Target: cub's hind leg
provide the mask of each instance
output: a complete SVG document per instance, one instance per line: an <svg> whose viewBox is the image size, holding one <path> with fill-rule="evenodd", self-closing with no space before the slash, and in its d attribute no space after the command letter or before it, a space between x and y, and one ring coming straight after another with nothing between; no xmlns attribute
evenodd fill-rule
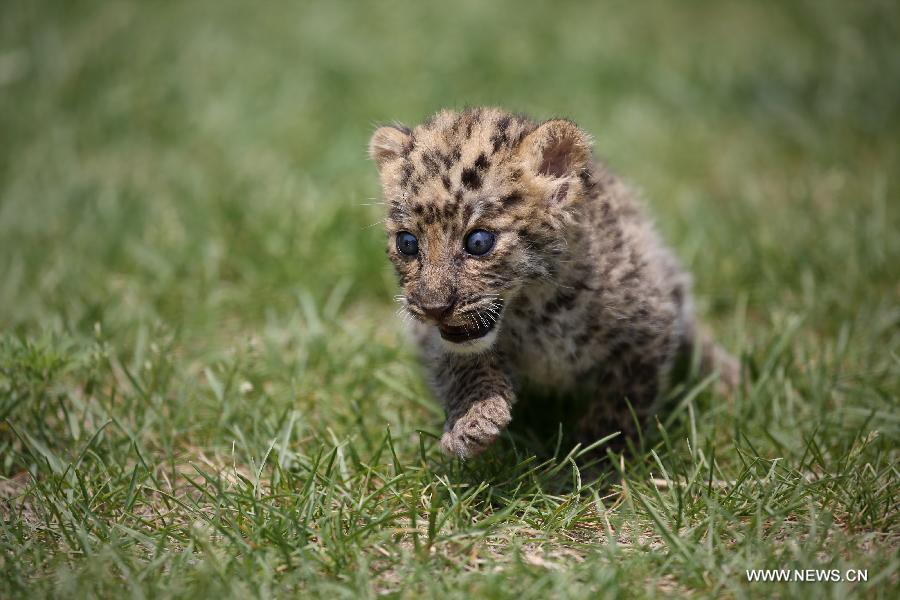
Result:
<svg viewBox="0 0 900 600"><path fill-rule="evenodd" d="M583 415L576 425L576 438L583 446L616 432L621 432L618 436L609 442L608 447L618 452L627 446L627 440L635 438L639 427L643 426L651 415L660 392L663 375L665 371L664 365L646 361L637 360L630 363L625 363L617 374L608 374L599 380Z"/></svg>

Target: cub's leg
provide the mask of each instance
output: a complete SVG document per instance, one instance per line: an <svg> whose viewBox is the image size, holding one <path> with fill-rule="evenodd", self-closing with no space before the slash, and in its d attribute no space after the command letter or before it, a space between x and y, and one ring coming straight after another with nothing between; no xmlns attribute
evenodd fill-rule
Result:
<svg viewBox="0 0 900 600"><path fill-rule="evenodd" d="M637 360L623 365L618 373L610 373L598 380L593 399L587 407L585 413L576 426L576 439L583 445L587 445L614 432L622 432L619 436L610 441L609 446L616 451L625 447L625 440L635 434L639 423L643 424L649 415L659 394L663 375L666 370L662 364Z"/></svg>
<svg viewBox="0 0 900 600"><path fill-rule="evenodd" d="M434 386L447 414L441 446L445 453L463 458L475 456L489 446L502 432L511 420L511 407L515 399L512 382L495 355L476 355L472 356L444 354L439 359L433 373Z"/></svg>

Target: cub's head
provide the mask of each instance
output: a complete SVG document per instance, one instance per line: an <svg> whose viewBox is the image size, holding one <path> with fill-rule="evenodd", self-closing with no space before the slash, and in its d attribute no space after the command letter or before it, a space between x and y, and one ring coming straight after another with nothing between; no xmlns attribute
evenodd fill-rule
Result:
<svg viewBox="0 0 900 600"><path fill-rule="evenodd" d="M387 209L387 252L396 269L403 293L399 298L413 317L437 327L448 349L459 352L479 352L490 348L502 323L504 309L528 281L553 276L555 260L566 250L564 227L591 187L592 159L590 138L569 120L552 120L539 124L498 109L469 109L458 113L445 110L413 129L398 124L377 129L370 140L369 151L379 170Z"/></svg>

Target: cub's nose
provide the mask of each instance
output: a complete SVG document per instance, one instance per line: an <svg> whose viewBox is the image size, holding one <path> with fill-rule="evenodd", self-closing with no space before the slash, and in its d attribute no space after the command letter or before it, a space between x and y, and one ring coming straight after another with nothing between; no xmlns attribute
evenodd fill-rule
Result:
<svg viewBox="0 0 900 600"><path fill-rule="evenodd" d="M454 302L448 302L450 303L432 304L422 304L420 307L426 315L438 322L444 321L450 314L454 306Z"/></svg>

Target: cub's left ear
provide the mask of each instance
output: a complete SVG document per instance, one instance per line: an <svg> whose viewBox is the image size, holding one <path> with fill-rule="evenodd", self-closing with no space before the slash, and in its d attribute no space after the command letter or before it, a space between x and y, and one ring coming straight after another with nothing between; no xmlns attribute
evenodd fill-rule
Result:
<svg viewBox="0 0 900 600"><path fill-rule="evenodd" d="M369 143L369 155L376 163L379 170L387 163L396 158L400 155L405 145L410 140L411 130L407 127L399 123L389 126L381 127L374 132Z"/></svg>
<svg viewBox="0 0 900 600"><path fill-rule="evenodd" d="M592 143L590 137L573 123L563 119L554 119L543 123L522 141L523 158L534 174L556 180L563 180L577 175L592 164ZM560 186L553 198L560 201L565 196L569 186L559 181Z"/></svg>

